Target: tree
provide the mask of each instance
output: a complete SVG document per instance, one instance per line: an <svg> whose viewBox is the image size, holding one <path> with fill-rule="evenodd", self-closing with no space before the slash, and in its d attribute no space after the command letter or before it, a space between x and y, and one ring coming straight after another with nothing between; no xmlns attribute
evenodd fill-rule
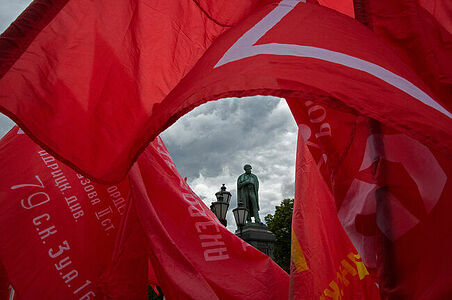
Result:
<svg viewBox="0 0 452 300"><path fill-rule="evenodd" d="M270 231L274 232L276 239L274 249L275 262L283 269L288 273L290 273L290 264L291 242L292 216L294 201L294 199L284 199L281 203L281 205L275 207L275 215L268 214L265 218L266 223Z"/></svg>

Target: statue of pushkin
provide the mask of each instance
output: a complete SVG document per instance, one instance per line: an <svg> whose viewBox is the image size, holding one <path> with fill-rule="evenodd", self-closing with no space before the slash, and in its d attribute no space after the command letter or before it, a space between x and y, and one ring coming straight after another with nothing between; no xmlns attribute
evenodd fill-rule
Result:
<svg viewBox="0 0 452 300"><path fill-rule="evenodd" d="M244 167L245 172L238 177L237 182L238 205L243 206L249 210L247 221L249 224L251 221L251 217L255 217L254 218L255 223L262 223L259 216L259 201L258 197L259 183L257 176L251 173L252 166L247 163Z"/></svg>

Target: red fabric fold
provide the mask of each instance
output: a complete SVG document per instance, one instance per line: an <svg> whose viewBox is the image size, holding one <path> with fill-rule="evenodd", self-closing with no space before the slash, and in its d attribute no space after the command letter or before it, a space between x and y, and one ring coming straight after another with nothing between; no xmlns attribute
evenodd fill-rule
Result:
<svg viewBox="0 0 452 300"><path fill-rule="evenodd" d="M192 191L177 171L173 161L159 137L146 149L130 172L131 187L139 219L147 235L151 250L151 261L164 295L172 299L273 299L288 298L288 275L275 263L270 258L246 243L226 229L200 199Z"/></svg>
<svg viewBox="0 0 452 300"><path fill-rule="evenodd" d="M450 52L447 31L436 32L432 19L427 17L429 27L417 22L415 28L426 27L425 41L413 45L432 44L426 51L402 56L389 39L383 40L351 18L316 4L285 0L281 2L255 1L168 1L123 0L114 2L68 1L57 13L43 12L42 19L54 14L51 20L38 20L37 32L28 33L26 12L13 26L26 32L25 36L33 36L26 49L13 29L5 33L5 40L15 46L5 50L1 67L8 71L0 78L0 109L22 127L38 143L59 159L87 176L103 182L116 182L124 178L128 170L151 140L181 116L201 103L223 97L236 97L262 94L309 99L325 103L333 100L344 109L351 109L394 128L449 156L452 149L450 129L452 115L448 106L450 83L447 69ZM336 8L350 15L349 2L340 2Z"/></svg>
<svg viewBox="0 0 452 300"><path fill-rule="evenodd" d="M442 154L395 130L358 115L313 102L288 99L289 105L299 126L301 135L305 141L322 176L334 196L339 220L371 273L378 283L383 299L390 299L396 297L415 299L442 299L451 293L451 278L447 270L452 266L452 260L439 254L452 250L452 244L447 229L452 225L447 213L451 208L451 160Z"/></svg>
<svg viewBox="0 0 452 300"><path fill-rule="evenodd" d="M292 238L290 292L290 299L379 299L379 292L374 280L370 276L361 258L344 231L338 219L334 199L328 187L325 183L309 150L303 139L302 130L299 131L296 172L295 197L292 224Z"/></svg>
<svg viewBox="0 0 452 300"><path fill-rule="evenodd" d="M90 177L94 177L103 182L117 182L124 178L132 163L158 133L150 131L146 128L150 118L162 118L152 113L163 99L197 61L216 38L238 22L262 1L229 1L210 3L190 0L176 1L149 1L145 0L95 1L54 0L50 1L35 1L10 27L0 38L0 110L12 119L40 145L62 161Z"/></svg>
<svg viewBox="0 0 452 300"><path fill-rule="evenodd" d="M277 299L288 295L288 275L267 256L250 246L222 226L213 214L190 189L187 184L177 172L169 154L160 138L156 139L142 155L126 180L116 185L103 185L92 182L55 159L28 138L22 131L16 127L0 142L0 152L5 161L0 170L3 179L0 194L0 262L6 270L0 269L1 288L10 281L20 299L77 299L81 298L146 299L148 291L148 283L161 286L166 298L203 299Z"/></svg>
<svg viewBox="0 0 452 300"><path fill-rule="evenodd" d="M93 183L57 160L30 140L19 128L15 127L0 141L0 153L3 160L0 169L2 180L0 190L0 260L19 299L90 299L105 297L124 297L145 298L147 294L147 252L145 236L138 231L138 220L127 210L130 199L129 181L126 180L116 185L107 186Z"/></svg>

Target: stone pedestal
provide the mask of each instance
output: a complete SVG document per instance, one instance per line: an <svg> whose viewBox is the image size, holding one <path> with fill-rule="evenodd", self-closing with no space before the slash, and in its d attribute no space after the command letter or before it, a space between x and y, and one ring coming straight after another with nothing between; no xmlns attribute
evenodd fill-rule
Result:
<svg viewBox="0 0 452 300"><path fill-rule="evenodd" d="M235 233L235 234L254 247L270 257L274 260L274 247L275 237L273 233L263 224L249 223L244 226L243 227L241 232L238 228Z"/></svg>

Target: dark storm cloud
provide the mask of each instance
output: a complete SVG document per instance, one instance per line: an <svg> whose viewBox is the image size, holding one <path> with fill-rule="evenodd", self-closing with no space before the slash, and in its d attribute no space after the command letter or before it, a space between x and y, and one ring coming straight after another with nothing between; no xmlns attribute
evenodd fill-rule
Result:
<svg viewBox="0 0 452 300"><path fill-rule="evenodd" d="M279 204L283 198L293 198L294 184L294 168L297 130L296 125L284 100L278 98L257 96L240 99L225 99L204 104L177 121L173 126L163 133L162 137L172 156L181 175L188 178L189 184L207 205L214 201L215 193L224 182L233 195L229 209L236 208L236 179L243 172L243 165L247 163L252 165L254 173L258 176L260 181L261 217L274 212L274 206ZM230 220L229 224L233 224L232 213L228 213Z"/></svg>
<svg viewBox="0 0 452 300"><path fill-rule="evenodd" d="M238 169L241 173L243 165L251 154L251 159L255 159L255 154L259 153L266 156L272 156L273 151L278 153L278 149L287 147L280 139L288 133L288 128L293 132L295 124L289 112L280 108L281 99L266 97L250 97L242 99L226 99L208 103L187 114L162 135L181 173L188 177L198 176L201 169L205 176L218 176L224 167ZM230 158L241 158L239 162ZM260 166L267 169L272 166Z"/></svg>

